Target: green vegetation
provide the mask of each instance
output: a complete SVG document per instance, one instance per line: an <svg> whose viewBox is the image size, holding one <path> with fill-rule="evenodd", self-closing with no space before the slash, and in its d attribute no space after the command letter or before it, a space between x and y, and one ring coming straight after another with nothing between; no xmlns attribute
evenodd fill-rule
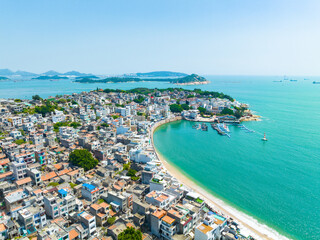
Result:
<svg viewBox="0 0 320 240"><path fill-rule="evenodd" d="M118 240L142 240L142 232L140 230L136 230L132 227L128 228L122 232L118 235Z"/></svg>
<svg viewBox="0 0 320 240"><path fill-rule="evenodd" d="M64 79L68 79L68 77L63 77L56 75L52 76L41 76L34 78L31 79L42 80L57 80Z"/></svg>
<svg viewBox="0 0 320 240"><path fill-rule="evenodd" d="M69 124L71 125L70 126L76 129L76 128L81 126L81 123L77 122L73 122Z"/></svg>
<svg viewBox="0 0 320 240"><path fill-rule="evenodd" d="M203 200L199 198L198 197L195 201L198 203L201 203L199 204L203 203Z"/></svg>
<svg viewBox="0 0 320 240"><path fill-rule="evenodd" d="M180 106L184 109L182 110L189 110L190 108L188 104L183 104Z"/></svg>
<svg viewBox="0 0 320 240"><path fill-rule="evenodd" d="M19 145L25 144L27 142L23 139L19 139L17 140L16 140L13 142Z"/></svg>
<svg viewBox="0 0 320 240"><path fill-rule="evenodd" d="M128 90L112 89L104 89L103 91L106 93L132 93L144 95L154 94L159 91L159 92L163 92L168 91L173 92L178 91L176 92L184 91L190 93L190 94L188 96L192 95L191 93L196 93L195 94L195 96L199 96L203 97L214 98L229 99L230 101L234 101L234 99L228 95L222 93L211 91L204 91L200 89L188 90L189 89L177 88L157 89L158 88L153 89L145 88L137 88Z"/></svg>
<svg viewBox="0 0 320 240"><path fill-rule="evenodd" d="M123 170L129 170L130 168L130 163L126 163L128 164L123 164Z"/></svg>
<svg viewBox="0 0 320 240"><path fill-rule="evenodd" d="M195 96L191 94L186 97L188 98L194 98Z"/></svg>
<svg viewBox="0 0 320 240"><path fill-rule="evenodd" d="M172 104L168 107L170 107L170 111L174 113L179 113L183 111L183 109L181 105L179 104Z"/></svg>
<svg viewBox="0 0 320 240"><path fill-rule="evenodd" d="M134 99L134 102L139 103L139 104L143 102L145 98L141 95L139 95L138 98Z"/></svg>
<svg viewBox="0 0 320 240"><path fill-rule="evenodd" d="M136 175L137 171L133 169L130 168L128 171L127 176L130 176L131 178L131 180L136 181L140 178L137 176Z"/></svg>
<svg viewBox="0 0 320 240"><path fill-rule="evenodd" d="M159 179L152 178L154 179L150 180L155 183L159 183L160 182Z"/></svg>
<svg viewBox="0 0 320 240"><path fill-rule="evenodd" d="M196 74L193 74L178 78L150 78L146 79L134 77L110 77L103 79L93 79L85 77L85 78L75 80L75 82L84 83L107 83L111 82L115 83L128 82L152 81L159 82L163 82L178 83L178 84L185 83L204 82L208 81L205 78L200 76Z"/></svg>
<svg viewBox="0 0 320 240"><path fill-rule="evenodd" d="M168 107L170 107L170 111L174 113L179 113L183 111L184 110L189 110L190 108L188 104L182 104L180 105L178 100L176 104L172 104Z"/></svg>
<svg viewBox="0 0 320 240"><path fill-rule="evenodd" d="M67 100L63 98L59 99L55 102L60 103L64 103L62 104L67 103Z"/></svg>
<svg viewBox="0 0 320 240"><path fill-rule="evenodd" d="M103 123L99 126L106 128L110 127L109 126L109 124L105 123Z"/></svg>
<svg viewBox="0 0 320 240"><path fill-rule="evenodd" d="M200 113L201 114L205 114L206 113L206 109L202 107L198 107L198 109Z"/></svg>
<svg viewBox="0 0 320 240"><path fill-rule="evenodd" d="M23 101L20 99L15 99L14 102L18 102L18 103Z"/></svg>
<svg viewBox="0 0 320 240"><path fill-rule="evenodd" d="M113 225L116 219L115 217L109 217L107 220L108 225Z"/></svg>
<svg viewBox="0 0 320 240"><path fill-rule="evenodd" d="M208 81L205 78L200 76L196 74L192 74L181 78L179 78L170 80L171 83L184 84L197 82L199 83Z"/></svg>
<svg viewBox="0 0 320 240"><path fill-rule="evenodd" d="M97 203L100 204L106 201L103 199L98 199Z"/></svg>
<svg viewBox="0 0 320 240"><path fill-rule="evenodd" d="M53 126L55 132L59 132L59 128L63 126L69 126L70 122L57 122L59 123L55 123Z"/></svg>
<svg viewBox="0 0 320 240"><path fill-rule="evenodd" d="M234 115L233 109L232 111L230 108L225 108L219 113L222 115Z"/></svg>
<svg viewBox="0 0 320 240"><path fill-rule="evenodd" d="M42 98L38 95L33 95L32 98L34 100L42 100Z"/></svg>
<svg viewBox="0 0 320 240"><path fill-rule="evenodd" d="M119 118L119 116L117 115L112 115L112 118L115 119Z"/></svg>
<svg viewBox="0 0 320 240"><path fill-rule="evenodd" d="M78 122L57 122L59 123L55 123L53 126L55 132L59 132L59 128L64 126L68 126L72 127L76 129L76 128L81 126L82 125Z"/></svg>
<svg viewBox="0 0 320 240"><path fill-rule="evenodd" d="M26 113L31 115L35 114L35 108L32 108L28 107L24 109L23 109L22 113Z"/></svg>
<svg viewBox="0 0 320 240"><path fill-rule="evenodd" d="M69 184L72 189L76 186L77 186L77 184L70 182Z"/></svg>
<svg viewBox="0 0 320 240"><path fill-rule="evenodd" d="M64 109L59 107L58 107L57 103L52 102L49 100L48 99L45 103L45 105L37 106L35 108L35 112L41 114L42 114L43 118L46 114L53 112L56 108L56 110L60 110L60 111Z"/></svg>
<svg viewBox="0 0 320 240"><path fill-rule="evenodd" d="M47 185L50 186L55 187L59 185L59 183L57 182L51 182Z"/></svg>
<svg viewBox="0 0 320 240"><path fill-rule="evenodd" d="M94 168L98 163L98 160L93 157L92 154L88 150L84 149L77 149L70 153L69 157L69 161L73 164L80 167L84 168L85 171L87 171Z"/></svg>
<svg viewBox="0 0 320 240"><path fill-rule="evenodd" d="M137 115L140 116L145 116L146 114L147 113L137 112Z"/></svg>

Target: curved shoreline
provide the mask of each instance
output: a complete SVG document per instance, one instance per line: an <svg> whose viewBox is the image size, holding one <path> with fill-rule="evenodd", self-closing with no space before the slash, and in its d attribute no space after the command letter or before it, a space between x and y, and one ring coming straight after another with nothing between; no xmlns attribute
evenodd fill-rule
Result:
<svg viewBox="0 0 320 240"><path fill-rule="evenodd" d="M248 233L252 236L257 239L282 239L286 240L290 238L288 238L282 235L275 230L269 227L264 224L260 223L252 217L232 207L216 197L192 180L185 175L178 169L167 161L165 157L161 155L157 149L154 144L153 135L157 128L164 124L177 121L182 120L182 117L174 117L174 118L163 120L156 123L151 127L150 134L150 139L156 155L161 162L164 169L166 171L172 176L189 188L201 195L208 204L225 215L225 216L232 217L239 225L241 229Z"/></svg>

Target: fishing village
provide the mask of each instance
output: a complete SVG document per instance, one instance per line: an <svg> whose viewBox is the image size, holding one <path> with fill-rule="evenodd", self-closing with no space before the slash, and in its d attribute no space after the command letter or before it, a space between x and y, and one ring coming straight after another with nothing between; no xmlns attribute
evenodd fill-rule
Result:
<svg viewBox="0 0 320 240"><path fill-rule="evenodd" d="M143 236L143 239L217 239L221 240L244 239L252 239L263 235L250 227L246 221L241 221L209 202L195 190L185 185L169 173L154 148L152 138L157 127L167 122L183 119L194 120L208 116L212 119L217 119L218 123L212 122L212 128L222 135L229 135L228 124L235 124L247 131L251 131L240 124L239 119L253 116L247 106L221 93L197 90L171 89L154 89L139 88L126 91L107 89L68 95L58 95L43 100L38 94L29 99L0 99L0 180L0 225L1 239L92 239L121 239L129 232ZM198 123L193 128L208 131L207 123Z"/></svg>

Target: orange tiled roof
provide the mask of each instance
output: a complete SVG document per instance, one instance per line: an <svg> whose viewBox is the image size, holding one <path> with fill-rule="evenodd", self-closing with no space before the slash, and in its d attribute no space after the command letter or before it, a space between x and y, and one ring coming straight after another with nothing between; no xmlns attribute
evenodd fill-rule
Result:
<svg viewBox="0 0 320 240"><path fill-rule="evenodd" d="M72 229L69 233L69 239L72 240L78 237L79 235L79 233L74 229Z"/></svg>
<svg viewBox="0 0 320 240"><path fill-rule="evenodd" d="M7 157L6 159L1 160L0 163L1 166L8 164L10 161Z"/></svg>
<svg viewBox="0 0 320 240"><path fill-rule="evenodd" d="M57 174L53 171L51 172L50 172L42 176L41 175L41 180L44 181L46 181L57 176Z"/></svg>
<svg viewBox="0 0 320 240"><path fill-rule="evenodd" d="M171 217L167 215L161 219L163 220L163 221L169 224L171 224L176 220L172 218Z"/></svg>
<svg viewBox="0 0 320 240"><path fill-rule="evenodd" d="M128 228L132 228L130 227L134 228L134 225L131 223L127 223L126 226Z"/></svg>
<svg viewBox="0 0 320 240"><path fill-rule="evenodd" d="M158 210L154 212L153 215L154 216L158 218L159 219L163 218L162 217L166 215L166 211L164 210Z"/></svg>
<svg viewBox="0 0 320 240"><path fill-rule="evenodd" d="M58 170L60 170L62 167L62 165L60 164L54 164L53 166Z"/></svg>
<svg viewBox="0 0 320 240"><path fill-rule="evenodd" d="M26 177L26 178L19 180L16 181L17 186L18 185L22 185L30 182L33 180L29 177Z"/></svg>
<svg viewBox="0 0 320 240"><path fill-rule="evenodd" d="M96 205L95 203L91 205L91 209L92 208L95 210L97 210L101 208L101 206L97 204Z"/></svg>
<svg viewBox="0 0 320 240"><path fill-rule="evenodd" d="M110 205L108 203L104 202L100 203L99 205L104 208L108 208Z"/></svg>
<svg viewBox="0 0 320 240"><path fill-rule="evenodd" d="M65 169L60 171L59 171L58 175L61 176L70 172L72 171L69 169Z"/></svg>
<svg viewBox="0 0 320 240"><path fill-rule="evenodd" d="M4 178L8 176L12 175L12 173L13 172L10 171L0 174L0 179L3 178Z"/></svg>
<svg viewBox="0 0 320 240"><path fill-rule="evenodd" d="M6 228L4 224L2 222L0 225L0 232L2 232L6 230Z"/></svg>

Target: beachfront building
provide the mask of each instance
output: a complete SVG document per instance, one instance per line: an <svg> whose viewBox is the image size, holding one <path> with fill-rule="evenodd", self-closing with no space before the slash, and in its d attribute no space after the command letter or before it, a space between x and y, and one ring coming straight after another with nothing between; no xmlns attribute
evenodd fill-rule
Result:
<svg viewBox="0 0 320 240"><path fill-rule="evenodd" d="M227 223L226 222L226 218L223 217L215 213L211 212L209 212L205 217L202 223L199 224L195 229L195 240L210 240L219 239L221 235L221 231L223 230Z"/></svg>
<svg viewBox="0 0 320 240"><path fill-rule="evenodd" d="M148 193L145 198L146 202L153 205L157 207L160 207L164 209L168 208L170 206L176 202L176 196L171 195L171 194L160 191L153 191L149 193Z"/></svg>

